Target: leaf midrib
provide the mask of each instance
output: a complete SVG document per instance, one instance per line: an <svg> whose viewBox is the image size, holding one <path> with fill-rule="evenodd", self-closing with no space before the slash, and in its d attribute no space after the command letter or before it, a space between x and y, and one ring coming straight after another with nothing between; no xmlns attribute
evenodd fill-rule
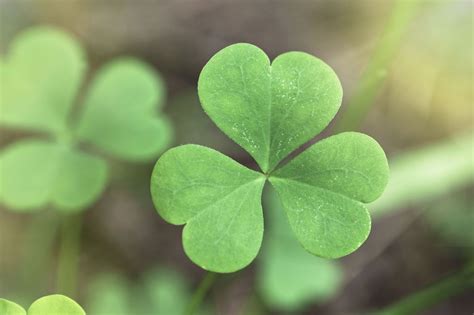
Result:
<svg viewBox="0 0 474 315"><path fill-rule="evenodd" d="M272 127L271 129L272 113L273 100L272 85L273 80L272 71L272 63L270 63L269 68L270 85L269 98L270 96L269 103L268 118L267 122L268 126L267 128L268 136L267 135L268 143L266 149L266 153L265 162L266 164L264 169L262 170L266 173L271 172L270 165L270 156L272 139L271 137Z"/></svg>
<svg viewBox="0 0 474 315"><path fill-rule="evenodd" d="M296 104L298 103L301 90L300 86L301 74L304 71L297 71L298 74L296 82L297 89L295 97L293 102L286 109L286 111L283 117L273 129L270 124L270 132L269 136L270 140L269 146L268 163L270 163L270 152L272 152L272 148L275 140L278 137L271 137L272 135L272 131L271 129L276 133L281 130L281 126L283 123L288 117ZM271 84L270 91L270 96L272 100L272 93L273 89ZM278 165L279 161L278 160L277 165L271 167L270 171L272 170ZM273 82L273 78L271 76L271 83ZM273 104L272 103L270 108L271 109Z"/></svg>
<svg viewBox="0 0 474 315"><path fill-rule="evenodd" d="M272 180L276 179L277 180L289 182L294 182L300 185L302 185L317 189L328 192L332 194L335 194L345 199L360 203L363 205L367 204L366 203L360 200L351 197L339 192L323 187L316 185L312 185L295 179L282 177L272 176L270 176L269 181L272 182Z"/></svg>
<svg viewBox="0 0 474 315"><path fill-rule="evenodd" d="M366 181L367 185L373 188L373 186L372 179L363 172L355 169L343 167L338 167L336 168L332 168L321 170L317 170L313 171L303 174L299 174L294 176L288 177L286 177L286 179L301 182L300 179L302 179L308 176L318 175L321 174L333 172L346 172L354 174L359 175ZM310 185L313 186L318 187L320 186L314 185Z"/></svg>
<svg viewBox="0 0 474 315"><path fill-rule="evenodd" d="M214 206L214 205L227 199L236 192L243 188L251 184L253 184L259 181L265 181L265 179L260 176L258 176L258 177L250 181L238 186L237 187L226 194L221 198L207 205L196 214L189 219L184 223L188 224L193 220L197 218L204 213L210 208Z"/></svg>

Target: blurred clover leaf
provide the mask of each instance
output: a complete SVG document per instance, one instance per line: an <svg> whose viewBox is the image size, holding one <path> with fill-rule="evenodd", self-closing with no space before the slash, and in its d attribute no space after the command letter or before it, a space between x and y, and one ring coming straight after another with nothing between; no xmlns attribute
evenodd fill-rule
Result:
<svg viewBox="0 0 474 315"><path fill-rule="evenodd" d="M127 315L131 314L138 315L146 315L150 314L161 315L179 315L183 313L187 304L191 297L191 293L188 281L174 270L165 268L158 268L144 274L142 281L137 285L133 285L126 279L122 275L113 273L108 274L104 274L96 278L89 287L88 310L88 315ZM198 314L211 314L204 305Z"/></svg>
<svg viewBox="0 0 474 315"><path fill-rule="evenodd" d="M268 209L265 216L268 223L267 237L263 243L262 251L258 262L259 271L257 275L257 283L259 291L266 304L272 308L287 312L294 312L302 309L310 304L325 302L335 294L341 285L342 277L342 269L336 262L311 255L302 248L295 239L281 205L274 190L265 190L264 206Z"/></svg>
<svg viewBox="0 0 474 315"><path fill-rule="evenodd" d="M107 162L102 158L81 150L79 144L89 144L112 156L130 161L145 161L155 158L169 143L171 131L167 119L156 113L156 105L161 104L165 93L162 80L152 68L137 59L129 58L119 58L107 64L99 70L85 94L79 118L71 113L87 69L85 54L77 41L62 31L49 27L36 27L22 33L12 42L7 58L0 63L0 83L2 87L0 97L0 124L5 127L33 132L43 136L15 142L0 152L0 200L13 210L31 210L50 204L63 211L84 209L98 198L107 183Z"/></svg>
<svg viewBox="0 0 474 315"><path fill-rule="evenodd" d="M257 47L249 44L236 44L225 48L212 57L199 75L198 92L204 110L219 128L244 149L256 160L263 173L250 170L224 155L207 147L195 145L184 145L169 150L157 161L152 175L151 192L156 209L165 220L176 225L186 224L183 231L183 247L189 258L204 269L224 273L237 271L251 263L259 251L263 236L263 219L261 196L266 179L274 186L282 202L294 234L306 250L321 257L336 258L352 253L367 239L370 229L370 216L364 203L371 202L381 195L388 181L388 164L383 150L375 140L363 134L352 132L342 133L318 142L282 167L276 169L279 163L293 151L322 131L334 117L340 106L342 98L341 84L332 69L318 58L302 52L291 52L280 55L271 63L266 54Z"/></svg>
<svg viewBox="0 0 474 315"><path fill-rule="evenodd" d="M5 299L0 298L0 314L5 315L26 315L26 311L19 305L15 303Z"/></svg>
<svg viewBox="0 0 474 315"><path fill-rule="evenodd" d="M61 295L50 295L41 298L35 301L30 307L27 312L20 306L10 301L4 299L0 299L0 314L5 315L78 315L86 315L85 311L81 307L81 306L71 299L65 296Z"/></svg>

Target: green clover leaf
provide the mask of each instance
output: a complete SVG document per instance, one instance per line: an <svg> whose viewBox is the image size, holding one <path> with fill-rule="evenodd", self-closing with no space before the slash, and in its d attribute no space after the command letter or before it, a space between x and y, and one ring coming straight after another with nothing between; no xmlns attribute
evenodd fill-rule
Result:
<svg viewBox="0 0 474 315"><path fill-rule="evenodd" d="M19 305L15 303L5 299L0 298L0 314L7 315L26 315L26 311Z"/></svg>
<svg viewBox="0 0 474 315"><path fill-rule="evenodd" d="M63 295L55 294L57 295L51 295L41 298L37 300L32 304L28 310L28 315L85 315L85 311L81 307L81 306L71 299Z"/></svg>
<svg viewBox="0 0 474 315"><path fill-rule="evenodd" d="M49 27L37 27L25 31L15 38L9 48L8 56L2 64L0 73L2 87L0 101L1 114L0 119L1 124L8 127L44 132L53 134L63 132L67 127L67 119L85 73L86 67L85 54L77 42L65 33Z"/></svg>
<svg viewBox="0 0 474 315"><path fill-rule="evenodd" d="M336 75L328 65L308 54L300 52L291 52L280 55L271 64L266 54L256 46L245 44L236 44L218 52L203 69L199 79L198 89L201 102L205 111L221 130L253 156L264 172L269 172L287 155L322 131L336 115L342 99L342 88Z"/></svg>
<svg viewBox="0 0 474 315"><path fill-rule="evenodd" d="M168 120L163 116L155 116L156 104L162 104L165 93L162 81L150 67L140 61L130 58L121 58L104 66L93 82L85 100L85 110L78 126L77 134L79 139L91 143L115 156L132 161L140 161L154 159L169 143L171 130Z"/></svg>
<svg viewBox="0 0 474 315"><path fill-rule="evenodd" d="M269 180L277 191L284 206L291 226L298 239L305 249L314 254L329 258L338 258L354 251L366 240L370 231L371 222L369 213L364 204L371 202L381 195L387 183L388 173L387 161L383 149L371 137L359 133L349 132L336 135L316 143L287 164L273 173Z"/></svg>
<svg viewBox="0 0 474 315"><path fill-rule="evenodd" d="M163 154L157 163L153 172L151 189L153 201L160 215L167 221L173 224L186 224L183 233L183 244L185 252L194 262L205 269L224 272L228 270L235 271L249 264L258 253L263 237L263 216L261 204L261 194L265 181L264 176L243 166L217 151L199 145L184 145L172 149Z"/></svg>
<svg viewBox="0 0 474 315"><path fill-rule="evenodd" d="M212 57L201 72L198 85L198 91L203 108L220 129L252 155L264 173L252 171L214 150L194 145L185 145L169 150L157 162L151 180L151 192L156 209L165 220L176 225L186 224L183 233L183 247L189 258L204 269L222 273L238 271L251 263L259 251L263 236L263 217L261 205L261 195L266 179L274 186L282 202L293 232L306 250L315 255L327 258L339 258L354 251L367 239L370 229L370 216L364 204L372 201L381 195L388 181L388 165L384 152L375 140L365 135L353 132L343 133L320 141L282 167L276 168L283 158L323 130L336 114L342 99L341 85L336 75L328 65L313 56L299 52L289 52L278 57L271 63L264 52L251 44L236 44L225 48Z"/></svg>
<svg viewBox="0 0 474 315"><path fill-rule="evenodd" d="M10 301L4 299L0 299L0 314L5 315L84 315L86 314L82 307L73 300L63 295L56 294L43 297L32 303L27 312L20 306Z"/></svg>
<svg viewBox="0 0 474 315"><path fill-rule="evenodd" d="M62 31L49 27L37 27L21 33L12 43L7 58L0 65L0 82L2 86L0 97L0 124L8 128L21 129L37 133L43 137L15 142L0 152L0 200L13 210L20 211L34 210L49 204L62 211L75 211L87 208L100 196L107 183L107 163L105 159L83 151L80 145L89 144L104 152L128 161L147 161L157 156L168 144L171 137L171 130L167 119L155 113L157 104L161 104L164 98L164 85L158 74L141 61L131 58L116 59L100 69L87 90L79 118L75 120L70 117L73 105L86 70L85 54L77 41Z"/></svg>
<svg viewBox="0 0 474 315"><path fill-rule="evenodd" d="M59 209L72 209L85 206L93 202L99 195L105 183L107 174L107 166L104 160L84 152L57 143L38 140L24 140L11 145L2 152L0 163L0 175L2 179L2 199L4 203L18 209L28 209L51 202Z"/></svg>

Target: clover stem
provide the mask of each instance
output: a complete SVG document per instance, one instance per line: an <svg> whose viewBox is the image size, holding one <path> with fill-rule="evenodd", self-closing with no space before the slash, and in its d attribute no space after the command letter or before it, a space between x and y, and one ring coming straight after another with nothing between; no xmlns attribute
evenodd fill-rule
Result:
<svg viewBox="0 0 474 315"><path fill-rule="evenodd" d="M185 315L190 315L194 314L199 308L207 293L212 286L215 281L217 277L217 274L212 272L208 272L204 277L199 284L192 297L184 312Z"/></svg>
<svg viewBox="0 0 474 315"><path fill-rule="evenodd" d="M23 256L20 274L22 289L29 292L34 296L38 296L38 291L42 289L41 285L44 284L45 276L47 273L47 266L51 256L51 252L58 229L58 219L56 213L46 212L35 214L31 221L30 220L28 231L26 232L23 251Z"/></svg>
<svg viewBox="0 0 474 315"><path fill-rule="evenodd" d="M77 277L79 266L79 258L82 222L82 216L78 213L73 215L69 215L64 217L61 223L61 235L57 271L57 291L66 295L72 298L75 296L77 284Z"/></svg>

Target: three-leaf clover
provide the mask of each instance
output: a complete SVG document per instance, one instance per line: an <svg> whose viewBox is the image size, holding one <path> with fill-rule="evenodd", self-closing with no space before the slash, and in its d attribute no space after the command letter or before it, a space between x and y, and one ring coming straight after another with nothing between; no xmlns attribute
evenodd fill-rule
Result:
<svg viewBox="0 0 474 315"><path fill-rule="evenodd" d="M63 295L56 294L43 297L33 302L26 312L20 305L5 299L0 299L0 314L5 315L78 315L84 315L86 314L82 307L73 300Z"/></svg>
<svg viewBox="0 0 474 315"><path fill-rule="evenodd" d="M51 203L55 208L66 211L84 209L98 198L104 189L107 178L107 163L103 158L86 152L79 145L89 144L112 156L131 161L141 161L155 158L170 141L170 127L166 118L156 115L156 105L161 104L164 96L164 85L157 73L141 61L131 58L119 58L102 67L94 78L83 99L80 115L71 115L76 98L79 94L86 70L85 54L77 41L62 31L49 27L36 27L22 33L12 42L7 59L0 63L0 124L5 127L29 131L42 136L14 142L0 153L0 200L13 210L31 210Z"/></svg>
<svg viewBox="0 0 474 315"><path fill-rule="evenodd" d="M169 150L161 156L154 169L151 182L151 192L156 209L165 220L176 225L186 224L183 230L183 247L189 258L204 269L223 273L236 271L251 263L260 249L264 227L261 200L262 190L267 179L275 188L284 207L292 230L303 247L312 254L328 258L338 258L354 251L368 238L371 222L366 205L382 194L388 180L388 165L383 149L369 136L353 132L342 133L317 142L285 165L277 168L278 164L293 151L322 131L336 115L342 101L342 87L334 71L321 60L302 52L291 52L280 55L271 63L266 54L257 47L249 44L235 44L223 49L211 58L199 75L198 92L204 110L219 128L244 149L256 160L263 173L250 170L225 155L206 147L195 145L184 145Z"/></svg>

